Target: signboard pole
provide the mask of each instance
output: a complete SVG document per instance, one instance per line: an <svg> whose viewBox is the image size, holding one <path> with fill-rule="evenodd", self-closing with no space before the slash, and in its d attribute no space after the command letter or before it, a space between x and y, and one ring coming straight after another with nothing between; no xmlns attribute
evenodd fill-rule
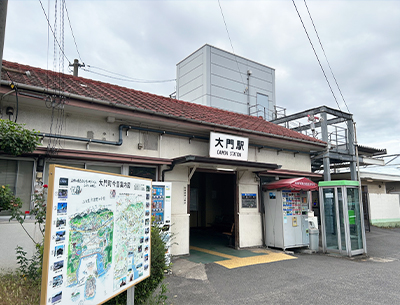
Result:
<svg viewBox="0 0 400 305"><path fill-rule="evenodd" d="M127 303L125 304L130 305L134 305L134 298L135 286L132 287L127 290Z"/></svg>

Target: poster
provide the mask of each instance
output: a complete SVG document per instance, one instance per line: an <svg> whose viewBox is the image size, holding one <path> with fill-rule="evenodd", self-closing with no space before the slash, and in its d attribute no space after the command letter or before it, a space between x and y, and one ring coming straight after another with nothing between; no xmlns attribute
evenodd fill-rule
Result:
<svg viewBox="0 0 400 305"><path fill-rule="evenodd" d="M170 251L171 243L170 239L171 233L171 206L172 184L169 182L152 182L152 208L151 212L152 216L153 224L157 224L162 230L161 237L165 243L166 247L165 258L166 264L169 265L170 263Z"/></svg>
<svg viewBox="0 0 400 305"><path fill-rule="evenodd" d="M150 275L150 271L151 181L152 180L71 168L51 164L49 175L49 186L47 210L41 304L100 304L138 283Z"/></svg>
<svg viewBox="0 0 400 305"><path fill-rule="evenodd" d="M248 194L250 193L242 193L242 208L256 208L257 206L257 195L254 193Z"/></svg>

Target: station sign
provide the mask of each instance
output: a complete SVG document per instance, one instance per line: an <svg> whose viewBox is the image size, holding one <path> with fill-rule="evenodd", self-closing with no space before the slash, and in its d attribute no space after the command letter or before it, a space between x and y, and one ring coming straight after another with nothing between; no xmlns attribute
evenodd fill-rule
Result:
<svg viewBox="0 0 400 305"><path fill-rule="evenodd" d="M248 145L249 141L248 138L226 134L211 132L210 133L209 156L215 158L220 158L225 159L247 161L248 159Z"/></svg>

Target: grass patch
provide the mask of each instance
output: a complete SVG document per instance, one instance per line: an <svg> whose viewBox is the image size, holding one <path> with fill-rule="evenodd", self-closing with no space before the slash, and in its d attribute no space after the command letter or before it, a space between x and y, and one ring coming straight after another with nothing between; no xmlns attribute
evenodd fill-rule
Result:
<svg viewBox="0 0 400 305"><path fill-rule="evenodd" d="M0 273L0 305L18 304L23 305L34 305L40 303L40 281L34 281L27 278L23 278L15 273L9 273Z"/></svg>

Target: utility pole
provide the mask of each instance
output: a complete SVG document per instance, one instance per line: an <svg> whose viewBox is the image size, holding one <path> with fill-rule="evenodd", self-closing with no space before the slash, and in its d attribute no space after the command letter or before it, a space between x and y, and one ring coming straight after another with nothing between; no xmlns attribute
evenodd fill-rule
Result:
<svg viewBox="0 0 400 305"><path fill-rule="evenodd" d="M0 0L0 58L1 60L0 65L1 63L0 69L2 66L3 53L4 45L5 34L6 22L7 12L8 0Z"/></svg>
<svg viewBox="0 0 400 305"><path fill-rule="evenodd" d="M81 67L85 67L85 64L80 64L78 59L74 59L74 63L69 65L69 66L73 66L73 76L78 76L78 68Z"/></svg>

